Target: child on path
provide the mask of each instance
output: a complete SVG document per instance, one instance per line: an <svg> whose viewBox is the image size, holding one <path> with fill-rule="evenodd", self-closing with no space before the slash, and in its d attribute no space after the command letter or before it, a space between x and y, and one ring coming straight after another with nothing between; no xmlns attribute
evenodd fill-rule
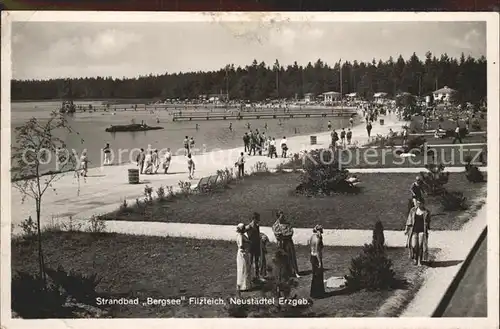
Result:
<svg viewBox="0 0 500 329"><path fill-rule="evenodd" d="M184 143L185 154L186 156L190 153L189 144L189 137L187 136L185 136Z"/></svg>
<svg viewBox="0 0 500 329"><path fill-rule="evenodd" d="M88 161L89 163L87 156L86 151L83 151L80 160L82 173L80 174L84 177L87 177L88 167Z"/></svg>
<svg viewBox="0 0 500 329"><path fill-rule="evenodd" d="M152 151L148 151L148 152L145 157L144 164L144 173L147 174L152 174L153 163L152 162Z"/></svg>
<svg viewBox="0 0 500 329"><path fill-rule="evenodd" d="M159 150L155 149L152 154L152 164L154 171L155 175L158 171L159 167L159 158L158 151Z"/></svg>
<svg viewBox="0 0 500 329"><path fill-rule="evenodd" d="M140 174L144 173L143 172L144 165L145 159L145 155L144 150L145 149L141 148L140 152L137 157L136 162L137 160L137 165L139 166L140 170Z"/></svg>
<svg viewBox="0 0 500 329"><path fill-rule="evenodd" d="M192 158L192 155L190 154L188 154L188 160L187 162L189 175L188 177L189 179L193 179L195 170L195 164Z"/></svg>

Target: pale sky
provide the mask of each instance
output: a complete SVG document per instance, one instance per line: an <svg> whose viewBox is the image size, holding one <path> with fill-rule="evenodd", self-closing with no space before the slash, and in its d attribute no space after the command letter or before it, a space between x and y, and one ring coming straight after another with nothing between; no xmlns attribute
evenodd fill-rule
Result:
<svg viewBox="0 0 500 329"><path fill-rule="evenodd" d="M193 23L178 22L172 23L155 22L147 23L95 23L41 22L14 22L12 26L12 66L14 79L41 79L65 77L79 77L110 76L118 78L144 75L194 71L218 70L229 63L243 66L251 64L254 58L271 66L277 58L283 66L297 61L300 65L305 65L310 61L314 63L318 58L331 65L340 59L354 61L387 60L391 55L395 59L401 53L406 60L414 51L422 60L426 51L430 51L438 57L444 52L453 57L459 57L462 52L473 57L486 56L486 22L361 22L265 23L223 23L219 22Z"/></svg>

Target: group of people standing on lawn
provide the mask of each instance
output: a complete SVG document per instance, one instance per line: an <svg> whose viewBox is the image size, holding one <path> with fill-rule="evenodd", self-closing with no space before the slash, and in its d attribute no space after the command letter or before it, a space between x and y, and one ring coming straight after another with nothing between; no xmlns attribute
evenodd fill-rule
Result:
<svg viewBox="0 0 500 329"><path fill-rule="evenodd" d="M236 259L237 267L237 288L238 292L250 290L253 284L264 280L268 273L267 264L267 246L270 240L264 233L260 232L260 214L254 213L250 222L247 226L243 223L238 224L236 228L237 234L236 240L237 244L237 255ZM277 242L277 251L273 259L273 275L277 282L287 282L290 277L295 277L300 278L293 238L294 231L292 226L285 217L283 211L279 211L276 216L276 220L272 227L272 230ZM319 298L323 296L325 292L324 286L323 265L323 241L322 239L323 229L321 225L316 225L313 229L313 233L309 239L310 251L310 260L312 268L312 278L310 295L314 298Z"/></svg>
<svg viewBox="0 0 500 329"><path fill-rule="evenodd" d="M347 129L347 132L344 127L340 132L340 137L339 135L334 128L331 133L331 141L332 147L336 148L339 147L345 148L347 145L351 145L352 139L352 132L350 128Z"/></svg>
<svg viewBox="0 0 500 329"><path fill-rule="evenodd" d="M248 155L263 155L267 156L271 158L278 157L277 144L275 137L266 136L264 132L260 133L258 129L255 129L255 131L250 130L249 132L245 132L243 136L244 152L248 152ZM281 157L286 158L288 149L287 140L285 136L281 140L279 146L281 153Z"/></svg>

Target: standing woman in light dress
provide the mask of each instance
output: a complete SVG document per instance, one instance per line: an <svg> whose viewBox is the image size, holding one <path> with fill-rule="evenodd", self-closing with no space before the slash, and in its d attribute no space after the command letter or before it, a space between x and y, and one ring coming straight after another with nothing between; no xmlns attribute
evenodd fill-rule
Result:
<svg viewBox="0 0 500 329"><path fill-rule="evenodd" d="M236 260L237 266L237 291L245 291L251 289L251 266L249 248L250 250L250 242L248 238L245 234L245 225L242 223L238 224L236 229L237 233L237 239L236 237L237 247L238 247Z"/></svg>

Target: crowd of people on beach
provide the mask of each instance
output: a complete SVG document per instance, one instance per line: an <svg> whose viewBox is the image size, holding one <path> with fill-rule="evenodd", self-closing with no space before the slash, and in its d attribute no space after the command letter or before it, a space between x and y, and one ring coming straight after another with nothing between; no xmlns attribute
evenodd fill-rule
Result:
<svg viewBox="0 0 500 329"><path fill-rule="evenodd" d="M253 131L245 132L243 136L244 152L248 152L248 156L257 154L261 156L263 155L267 156L271 158L278 157L277 144L276 137L266 136L265 132L260 132L257 128ZM280 152L281 150L280 156L286 159L288 150L287 139L284 135L279 144Z"/></svg>

